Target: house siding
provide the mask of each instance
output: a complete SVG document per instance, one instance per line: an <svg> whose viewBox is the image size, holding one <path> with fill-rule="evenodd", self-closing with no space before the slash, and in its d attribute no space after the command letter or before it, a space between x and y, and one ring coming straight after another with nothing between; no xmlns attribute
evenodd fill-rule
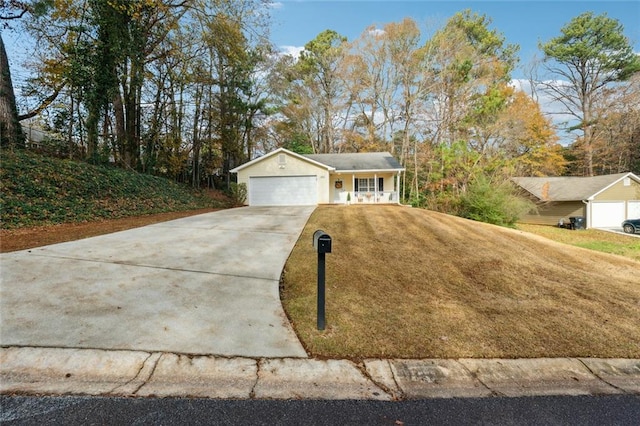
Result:
<svg viewBox="0 0 640 426"><path fill-rule="evenodd" d="M630 179L631 184L628 186L624 186L623 179L595 196L593 201L619 201L640 200L640 184L634 180Z"/></svg>
<svg viewBox="0 0 640 426"><path fill-rule="evenodd" d="M565 202L558 202L542 204L538 206L538 212L525 215L520 218L519 222L522 223L546 225L557 225L560 219L568 221L570 217L574 217L581 216L586 217L586 213L585 204L580 201L569 201Z"/></svg>
<svg viewBox="0 0 640 426"><path fill-rule="evenodd" d="M318 177L317 182L318 188L318 203L329 203L329 193L327 183L329 179L329 172L326 170L316 165L284 153L279 153L242 169L237 172L237 182L246 184L249 191L249 177L300 176L314 175ZM280 154L285 156L285 163L281 164L279 158Z"/></svg>

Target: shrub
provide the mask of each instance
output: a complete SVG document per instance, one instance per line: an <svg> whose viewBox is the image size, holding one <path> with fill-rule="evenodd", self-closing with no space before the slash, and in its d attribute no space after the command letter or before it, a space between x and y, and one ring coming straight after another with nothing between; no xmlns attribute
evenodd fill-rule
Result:
<svg viewBox="0 0 640 426"><path fill-rule="evenodd" d="M468 186L466 193L461 196L460 201L460 216L466 218L502 226L506 226L513 227L519 218L534 208L534 204L530 201L518 195L513 185L508 181L504 181L497 184L492 184L492 182L484 176L480 176Z"/></svg>
<svg viewBox="0 0 640 426"><path fill-rule="evenodd" d="M244 205L246 201L247 197L247 187L245 183L239 183L232 182L230 185L230 195L235 205Z"/></svg>

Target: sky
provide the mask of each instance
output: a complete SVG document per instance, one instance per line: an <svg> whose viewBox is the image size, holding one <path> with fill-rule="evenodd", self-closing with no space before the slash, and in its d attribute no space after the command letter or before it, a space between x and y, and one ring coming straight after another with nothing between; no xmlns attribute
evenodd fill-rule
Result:
<svg viewBox="0 0 640 426"><path fill-rule="evenodd" d="M491 18L491 28L503 34L507 43L520 45L520 65L529 64L535 55L540 55L537 42L545 42L560 34L560 29L573 18L588 10L598 14L606 12L608 16L617 19L623 24L625 34L633 44L635 51L640 53L640 1L538 1L518 0L486 1L376 0L274 0L272 11L271 41L284 52L294 52L300 49L324 30L331 29L353 41L368 27L374 25L379 28L390 22L398 22L407 17L413 18L426 36L443 25L456 12L468 9ZM521 68L512 73L515 79L523 76Z"/></svg>

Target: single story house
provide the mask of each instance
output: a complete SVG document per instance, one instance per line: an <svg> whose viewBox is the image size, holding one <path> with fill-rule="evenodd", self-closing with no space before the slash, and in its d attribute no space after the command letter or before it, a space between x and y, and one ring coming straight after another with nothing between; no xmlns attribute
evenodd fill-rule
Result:
<svg viewBox="0 0 640 426"><path fill-rule="evenodd" d="M538 212L528 214L519 220L524 223L556 225L562 219L567 222L570 217L585 217L586 228L607 228L614 227L618 228L625 219L640 218L640 179L634 173L623 173L590 177L516 177L511 180L526 191L538 205Z"/></svg>
<svg viewBox="0 0 640 426"><path fill-rule="evenodd" d="M22 123L22 129L26 139L26 143L27 147L34 149L38 149L42 147L43 142L47 139L51 137L48 133L41 129L38 125L33 123L31 120L27 120L26 124Z"/></svg>
<svg viewBox="0 0 640 426"><path fill-rule="evenodd" d="M282 147L231 170L232 173L237 173L237 182L247 184L247 204L253 206L338 204L356 203L399 203L400 185L400 174L405 170L391 154L386 152L330 154L297 154Z"/></svg>

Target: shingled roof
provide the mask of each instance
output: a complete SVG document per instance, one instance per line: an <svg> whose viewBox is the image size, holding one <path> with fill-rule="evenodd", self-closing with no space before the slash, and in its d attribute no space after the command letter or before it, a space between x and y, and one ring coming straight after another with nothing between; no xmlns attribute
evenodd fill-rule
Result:
<svg viewBox="0 0 640 426"><path fill-rule="evenodd" d="M373 152L369 153L352 153L330 154L313 154L303 155L305 157L333 168L337 171L345 172L354 171L386 171L391 170L400 171L404 169L398 161L388 152Z"/></svg>
<svg viewBox="0 0 640 426"><path fill-rule="evenodd" d="M568 201L587 200L595 196L600 192L626 177L631 177L640 183L640 179L631 172L589 177L515 177L511 179L521 187L542 201Z"/></svg>

